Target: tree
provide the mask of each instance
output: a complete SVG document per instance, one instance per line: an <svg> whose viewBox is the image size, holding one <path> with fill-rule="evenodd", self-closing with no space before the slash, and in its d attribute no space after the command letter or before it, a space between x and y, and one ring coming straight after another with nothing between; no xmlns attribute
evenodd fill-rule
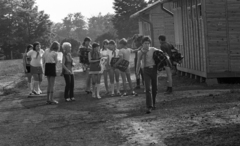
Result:
<svg viewBox="0 0 240 146"><path fill-rule="evenodd" d="M111 21L114 15L110 14L102 15L100 12L98 16L94 16L89 19L88 24L89 24L88 27L88 36L92 38L94 40L99 36L101 36L102 34L109 33L107 32L114 34L112 35L116 35L116 30L114 28L112 21Z"/></svg>
<svg viewBox="0 0 240 146"><path fill-rule="evenodd" d="M120 38L125 37L125 38L133 36L134 33L135 35L138 31L138 19L130 19L130 17L131 15L147 6L147 2L146 4L145 0L114 0L114 5L115 13L116 13L113 19L112 20L114 27L117 31L117 33Z"/></svg>
<svg viewBox="0 0 240 146"><path fill-rule="evenodd" d="M38 11L38 7L36 6L35 5L35 0L4 0L0 1L0 37L0 42L3 42L2 47L4 50L4 52L10 56L11 52L24 52L26 45L35 41L39 41L42 45L44 47L50 45L50 43L52 39L53 34L51 32L51 27L52 23L49 19L49 15L45 14L44 11Z"/></svg>

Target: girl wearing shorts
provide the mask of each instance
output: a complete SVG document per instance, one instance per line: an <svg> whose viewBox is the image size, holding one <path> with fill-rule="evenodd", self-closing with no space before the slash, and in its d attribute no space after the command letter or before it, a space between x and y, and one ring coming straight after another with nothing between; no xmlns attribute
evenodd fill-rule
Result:
<svg viewBox="0 0 240 146"><path fill-rule="evenodd" d="M100 86L101 72L100 74L101 69L100 60L101 59L100 48L99 44L95 43L93 43L92 47L92 51L89 52L88 56L90 64L89 69L89 77L92 78L92 97L95 98L97 97L99 100L101 97L99 93L100 91Z"/></svg>
<svg viewBox="0 0 240 146"><path fill-rule="evenodd" d="M42 81L43 70L43 66L42 57L44 53L44 50L41 49L41 46L39 42L35 42L33 45L33 50L29 51L27 54L27 56L31 58L31 63L30 61L31 68L30 66L30 71L32 75L34 80L33 82L33 86L35 90L33 90L33 93L36 95L38 95L42 93L42 91L40 89L40 85Z"/></svg>
<svg viewBox="0 0 240 146"><path fill-rule="evenodd" d="M27 53L34 48L33 47L31 44L29 44L26 49L25 53L23 55L23 65L24 71L26 75L28 81L28 85L29 91L30 92L29 95L32 95L33 93L33 89L31 81L32 80L32 76L30 72L30 66L31 58L27 56Z"/></svg>
<svg viewBox="0 0 240 146"><path fill-rule="evenodd" d="M47 104L58 104L58 102L57 101L53 99L53 91L55 82L55 78L57 74L56 71L56 65L58 61L57 56L58 56L57 52L59 51L60 45L59 43L55 41L51 46L49 50L45 51L45 53L43 55L43 63L45 67L45 72L44 72L46 77L47 77L48 82L47 95Z"/></svg>

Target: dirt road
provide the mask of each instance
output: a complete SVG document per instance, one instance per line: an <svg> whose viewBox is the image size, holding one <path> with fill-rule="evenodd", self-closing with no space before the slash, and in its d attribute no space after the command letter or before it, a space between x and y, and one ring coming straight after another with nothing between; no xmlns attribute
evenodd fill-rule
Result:
<svg viewBox="0 0 240 146"><path fill-rule="evenodd" d="M147 116L145 113L145 98L143 90L137 90L140 96L136 97L129 96L127 97L104 97L100 100L94 99L84 93L85 73L77 73L75 76L75 94L76 102L66 103L63 98L64 82L63 77L57 77L56 83L55 96L61 103L58 105L45 105L46 96L27 98L25 90L27 89L25 82L18 86L18 89L12 90L16 93L5 96L0 96L0 145L3 146L140 146L147 146L151 145L160 146L240 146L240 121L239 112L240 100L239 95L238 86L230 86L224 85L209 87L196 81L182 77L174 76L174 94L170 96L165 96L162 94L166 86L166 78L164 72L159 80L159 93L157 99L157 109ZM46 92L46 80L42 85L43 92Z"/></svg>

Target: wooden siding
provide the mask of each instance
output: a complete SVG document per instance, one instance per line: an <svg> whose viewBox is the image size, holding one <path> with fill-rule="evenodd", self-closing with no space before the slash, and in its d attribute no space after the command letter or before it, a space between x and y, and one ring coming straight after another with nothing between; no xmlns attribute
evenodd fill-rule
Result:
<svg viewBox="0 0 240 146"><path fill-rule="evenodd" d="M181 37L184 39L178 38L181 42L175 42L177 43L177 47L184 56L185 57L182 64L177 68L181 71L182 71L190 73L204 77L206 77L206 61L205 48L206 50L204 35L205 35L204 30L204 23L201 8L202 1L200 0L182 0L180 1L175 1L173 4L173 8L177 14L174 16L179 18L175 20L175 26L179 21L183 23L181 24L182 28L180 28L177 26L174 27L181 30L180 31L175 29L175 34L179 36L177 37ZM180 15L179 11L180 9L181 14L180 16L179 13Z"/></svg>
<svg viewBox="0 0 240 146"><path fill-rule="evenodd" d="M208 57L208 73L212 75L216 73L216 78L219 73L230 72L240 72L240 4L239 0L206 0L206 13L207 31L208 53L207 51ZM240 76L239 74L235 76Z"/></svg>
<svg viewBox="0 0 240 146"><path fill-rule="evenodd" d="M159 5L153 8L146 13L150 16L150 21L153 25L154 38L154 42L153 46L159 48L160 48L160 46L158 38L159 35L164 35L167 37L167 41L168 41L173 44L175 44L174 33L174 29L173 16L170 15L165 12L161 9L161 5L159 3ZM146 22L140 22L142 23L142 27L141 27L143 35L147 35L151 36L150 33L150 25L145 23ZM171 11L172 11L172 4L170 3L168 4L164 4L164 7ZM139 26L140 28L140 25Z"/></svg>

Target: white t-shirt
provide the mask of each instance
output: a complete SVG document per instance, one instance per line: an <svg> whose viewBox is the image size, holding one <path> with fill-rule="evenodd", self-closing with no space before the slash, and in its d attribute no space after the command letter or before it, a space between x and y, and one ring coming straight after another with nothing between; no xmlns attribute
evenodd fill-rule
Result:
<svg viewBox="0 0 240 146"><path fill-rule="evenodd" d="M49 50L45 51L43 55L43 59L45 63L58 63L56 62L57 60L58 53L54 51L50 51Z"/></svg>
<svg viewBox="0 0 240 146"><path fill-rule="evenodd" d="M115 50L116 56L114 56L114 55L113 51L108 49L107 51L109 52L107 53L109 58L109 65L111 61L111 60L113 57L119 57L118 54L119 54L119 50L117 49Z"/></svg>
<svg viewBox="0 0 240 146"><path fill-rule="evenodd" d="M122 48L121 50L120 48L119 55L120 56L125 60L129 61L130 63L131 52L132 52L130 48Z"/></svg>
<svg viewBox="0 0 240 146"><path fill-rule="evenodd" d="M35 67L42 66L43 62L42 63L42 59L44 52L44 50L40 49L38 57L36 59L37 53L37 52L33 50L30 50L27 54L27 56L31 57L31 60L30 65L34 66Z"/></svg>

